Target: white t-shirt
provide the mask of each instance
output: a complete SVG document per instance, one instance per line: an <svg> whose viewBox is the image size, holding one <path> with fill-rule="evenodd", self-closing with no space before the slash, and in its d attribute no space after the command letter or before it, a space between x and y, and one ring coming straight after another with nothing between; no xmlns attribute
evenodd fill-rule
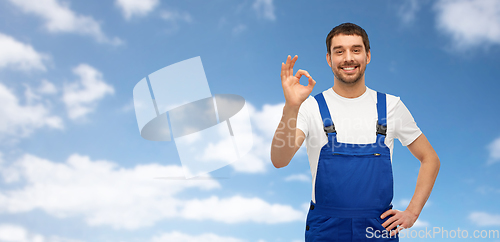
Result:
<svg viewBox="0 0 500 242"><path fill-rule="evenodd" d="M364 144L376 143L376 135L377 111L376 105L377 101L377 92L367 87L365 93L356 98L346 98L339 95L331 88L327 89L323 93L325 99L337 132L337 141L341 143ZM324 132L323 125L318 104L313 96L309 96L300 107L297 119L297 128L303 131L306 136L305 142L311 170L313 186L312 195L312 201L315 202L314 191L318 161L321 148L328 142L327 137ZM394 143L394 139L399 139L403 146L409 145L422 133L416 124L411 114L399 97L387 94L387 134L384 142L391 152L391 162Z"/></svg>

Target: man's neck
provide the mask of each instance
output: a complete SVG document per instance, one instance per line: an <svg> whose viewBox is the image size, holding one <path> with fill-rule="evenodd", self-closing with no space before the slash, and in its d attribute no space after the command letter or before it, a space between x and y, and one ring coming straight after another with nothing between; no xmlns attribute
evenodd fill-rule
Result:
<svg viewBox="0 0 500 242"><path fill-rule="evenodd" d="M343 83L335 79L334 81L334 85L332 88L337 94L343 97L348 98L356 98L362 95L366 90L366 88L364 80L360 80L357 82L351 85Z"/></svg>

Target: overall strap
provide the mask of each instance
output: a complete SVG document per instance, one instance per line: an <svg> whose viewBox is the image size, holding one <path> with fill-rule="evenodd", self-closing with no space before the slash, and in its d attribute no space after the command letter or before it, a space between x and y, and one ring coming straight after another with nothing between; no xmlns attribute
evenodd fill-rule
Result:
<svg viewBox="0 0 500 242"><path fill-rule="evenodd" d="M322 92L318 94L314 96L314 97L318 103L321 116L324 126L324 130L327 134L330 133L334 133L336 132L334 124L332 119L327 105L325 99Z"/></svg>
<svg viewBox="0 0 500 242"><path fill-rule="evenodd" d="M377 134L386 135L387 129L387 124L386 99L386 95L385 93L377 92L377 111L378 115L377 128Z"/></svg>

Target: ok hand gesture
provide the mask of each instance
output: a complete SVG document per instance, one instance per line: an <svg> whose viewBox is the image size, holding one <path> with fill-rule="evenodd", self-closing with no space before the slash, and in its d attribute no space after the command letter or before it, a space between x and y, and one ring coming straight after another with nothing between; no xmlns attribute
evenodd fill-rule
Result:
<svg viewBox="0 0 500 242"><path fill-rule="evenodd" d="M286 63L282 63L281 72L281 80L285 98L287 105L295 107L299 107L307 98L310 94L316 82L312 78L307 71L303 70L298 70L294 76L293 74L293 68L295 63L298 58L297 54L292 60L290 54L287 59ZM303 75L307 77L309 82L307 86L301 85L299 81Z"/></svg>

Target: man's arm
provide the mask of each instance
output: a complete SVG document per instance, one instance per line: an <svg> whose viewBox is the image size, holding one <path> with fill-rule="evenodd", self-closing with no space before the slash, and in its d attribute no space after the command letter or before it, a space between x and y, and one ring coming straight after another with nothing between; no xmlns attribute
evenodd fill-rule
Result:
<svg viewBox="0 0 500 242"><path fill-rule="evenodd" d="M410 151L421 163L417 180L417 182L414 194L408 206L405 211L389 210L382 214L381 218L384 218L389 215L394 215L382 224L388 231L399 225L397 232L403 229L406 229L412 227L418 217L431 193L434 184L440 167L440 161L435 151L423 133L417 139L407 146Z"/></svg>
<svg viewBox="0 0 500 242"><path fill-rule="evenodd" d="M301 146L305 138L305 135L302 130L296 128L296 124L298 112L298 108L293 107L289 107L285 104L283 111L283 115L279 125L275 133L272 141L271 154L271 160L273 164L276 168L279 168L287 166L297 151Z"/></svg>
<svg viewBox="0 0 500 242"><path fill-rule="evenodd" d="M285 100L285 104L282 118L273 138L271 150L271 161L276 168L280 168L288 165L290 161L305 139L305 134L300 129L296 129L296 125L298 113L300 106L307 98L312 91L315 84L315 82L306 70L298 70L294 76L293 73L293 67L298 57L296 56L292 59L289 55L286 62L287 63L282 63L281 72L281 79ZM308 77L308 85L306 86L300 84L299 80L303 75Z"/></svg>

